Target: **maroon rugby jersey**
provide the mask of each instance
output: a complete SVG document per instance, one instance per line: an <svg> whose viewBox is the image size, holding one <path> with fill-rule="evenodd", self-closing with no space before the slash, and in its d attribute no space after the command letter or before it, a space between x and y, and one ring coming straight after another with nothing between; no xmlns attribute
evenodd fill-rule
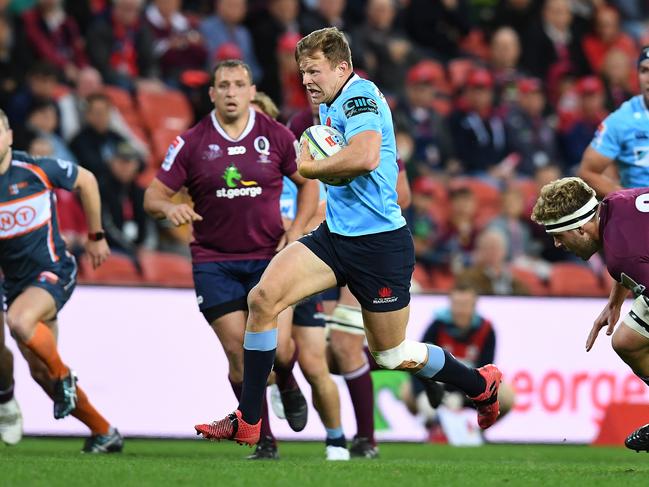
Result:
<svg viewBox="0 0 649 487"><path fill-rule="evenodd" d="M310 106L294 114L287 123L286 125L293 134L298 141L304 131L308 128L320 122L314 122L314 117L311 111Z"/></svg>
<svg viewBox="0 0 649 487"><path fill-rule="evenodd" d="M621 273L624 273L640 284L649 287L649 188L638 188L617 191L608 195L600 204L599 217L600 233L606 265L611 276L617 281L621 281ZM643 293L649 297L649 289Z"/></svg>
<svg viewBox="0 0 649 487"><path fill-rule="evenodd" d="M194 241L190 244L194 263L205 262L272 258L283 230L279 204L283 176L291 176L297 171L295 138L285 126L250 108L249 121L241 136L236 140L231 139L220 126L213 112L173 142L157 175L158 180L176 192L186 185L195 205L195 210L204 220L194 223Z"/></svg>

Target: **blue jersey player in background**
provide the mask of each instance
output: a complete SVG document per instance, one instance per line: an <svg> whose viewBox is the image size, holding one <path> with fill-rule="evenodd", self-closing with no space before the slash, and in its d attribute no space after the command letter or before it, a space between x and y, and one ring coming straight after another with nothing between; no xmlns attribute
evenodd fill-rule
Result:
<svg viewBox="0 0 649 487"><path fill-rule="evenodd" d="M614 191L625 188L649 187L649 46L645 46L640 53L637 63L640 93L624 103L601 123L593 140L584 153L578 174L596 191L598 197L602 197ZM619 175L619 182L609 176L613 164Z"/></svg>
<svg viewBox="0 0 649 487"><path fill-rule="evenodd" d="M397 203L396 183L398 171L395 139L390 110L383 96L374 84L357 76L353 71L350 48L343 34L337 28L327 28L313 32L301 40L296 47L296 58L310 102L320 104L321 122L334 127L344 134L348 145L331 157L315 161L304 144L298 162L299 174L311 179L327 177L355 179L346 186L328 187L326 221L313 231L277 254L248 296L249 313L244 341L244 384L238 409L222 420L196 426L197 432L210 439L228 439L253 445L259 438L261 405L266 383L274 361L277 343L277 315L296 302L335 286L347 285L361 304L368 345L377 363L383 368L409 371L423 378L452 384L477 402L479 426L486 429L495 422L499 413L497 394L501 378L501 372L491 364L479 369L468 368L439 347L405 339L409 314L410 282L415 260L412 239Z"/></svg>
<svg viewBox="0 0 649 487"><path fill-rule="evenodd" d="M0 268L4 277L3 293L7 324L29 366L32 377L54 401L54 419L61 419L71 414L85 424L92 431L82 450L88 453L104 453L121 451L123 442L121 436L91 404L83 390L76 385L76 377L59 355L57 344L58 327L57 314L70 297L76 285L77 267L74 257L67 252L58 227L54 189L78 190L90 232L85 248L93 266L97 267L105 261L110 252L101 227L101 203L96 179L90 172L68 161L49 158L34 158L23 152L12 151L13 136L6 115L0 109ZM12 419L21 418L13 396L13 379L9 382L5 376L0 385L0 419L6 419L8 411ZM3 440L13 444L19 440L19 434L8 438L3 434ZM7 366L10 355L4 354L3 370ZM3 339L0 348L5 349Z"/></svg>

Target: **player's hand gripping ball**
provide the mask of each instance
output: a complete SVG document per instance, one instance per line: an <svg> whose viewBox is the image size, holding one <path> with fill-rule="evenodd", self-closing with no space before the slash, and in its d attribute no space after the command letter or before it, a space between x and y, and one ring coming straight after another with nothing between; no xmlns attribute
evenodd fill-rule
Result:
<svg viewBox="0 0 649 487"><path fill-rule="evenodd" d="M303 145L303 140L307 141L309 150L312 156L316 160L320 160L333 155L340 151L346 144L344 137L339 131L331 127L324 125L315 125L306 129L300 138L300 145ZM345 178L323 177L319 180L328 185L335 186L341 186L349 184L353 178Z"/></svg>

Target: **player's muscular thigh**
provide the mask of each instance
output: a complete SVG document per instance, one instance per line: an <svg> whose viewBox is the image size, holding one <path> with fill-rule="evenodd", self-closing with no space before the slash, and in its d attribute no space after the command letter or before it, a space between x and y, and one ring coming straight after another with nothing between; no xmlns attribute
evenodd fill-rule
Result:
<svg viewBox="0 0 649 487"><path fill-rule="evenodd" d="M336 285L336 279L332 270L301 243L295 242L275 256L264 273L259 283L250 292L248 298L248 305L250 312L249 324L253 325L255 331L267 329L269 324L274 323L278 314L289 306L303 299Z"/></svg>

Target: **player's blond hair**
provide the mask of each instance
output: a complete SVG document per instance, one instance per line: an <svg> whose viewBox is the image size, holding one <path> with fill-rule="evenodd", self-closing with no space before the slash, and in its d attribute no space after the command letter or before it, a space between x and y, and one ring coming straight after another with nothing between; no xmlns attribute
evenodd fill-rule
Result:
<svg viewBox="0 0 649 487"><path fill-rule="evenodd" d="M276 120L279 115L280 110L270 96L263 92L257 91L252 101L252 103L260 108L263 113Z"/></svg>
<svg viewBox="0 0 649 487"><path fill-rule="evenodd" d="M297 45L295 51L295 58L298 64L305 57L311 57L320 50L333 67L344 61L348 63L350 68L352 67L351 51L347 40L342 32L334 27L330 27L314 31L300 40Z"/></svg>
<svg viewBox="0 0 649 487"><path fill-rule="evenodd" d="M531 217L533 221L542 224L549 221L554 221L575 212L585 205L590 199L596 196L596 192L579 177L566 177L554 181L545 185L541 190L540 195L533 209Z"/></svg>

